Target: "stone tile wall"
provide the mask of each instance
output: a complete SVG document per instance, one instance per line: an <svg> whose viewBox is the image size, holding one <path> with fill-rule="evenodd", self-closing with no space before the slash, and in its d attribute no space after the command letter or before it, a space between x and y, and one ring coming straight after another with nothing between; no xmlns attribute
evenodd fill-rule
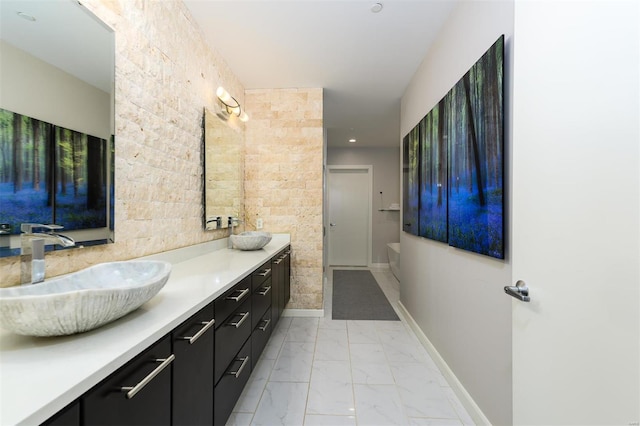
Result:
<svg viewBox="0 0 640 426"><path fill-rule="evenodd" d="M202 165L201 156L203 107L218 108L215 89L221 84L242 103L245 89L220 55L209 47L182 1L166 0L82 0L84 5L116 31L116 92L115 96L116 130L116 193L116 244L47 253L47 277L75 271L99 262L128 259L226 237L226 231L202 231ZM0 258L0 287L19 283L19 257Z"/></svg>
<svg viewBox="0 0 640 426"><path fill-rule="evenodd" d="M246 90L245 95L246 110L252 119L247 123L245 138L245 206L247 229L254 229L256 218L263 218L265 231L290 233L293 247L291 303L287 307L298 309L322 309L322 264L323 242L322 237L323 167L323 89L281 89L277 90Z"/></svg>

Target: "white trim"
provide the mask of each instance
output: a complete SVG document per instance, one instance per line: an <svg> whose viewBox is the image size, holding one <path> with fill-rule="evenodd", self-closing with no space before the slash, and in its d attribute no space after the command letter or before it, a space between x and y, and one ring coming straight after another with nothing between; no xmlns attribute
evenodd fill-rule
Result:
<svg viewBox="0 0 640 426"><path fill-rule="evenodd" d="M281 315L283 317L324 317L324 309L284 309Z"/></svg>
<svg viewBox="0 0 640 426"><path fill-rule="evenodd" d="M401 301L397 301L397 306L409 326L414 332L420 342L427 351L433 360L437 365L448 383L464 407L477 425L491 425L490 422L458 379L445 361L440 355L435 347L430 341L408 311L404 306Z"/></svg>
<svg viewBox="0 0 640 426"><path fill-rule="evenodd" d="M369 198L368 213L368 222L367 248L368 252L367 257L367 268L372 266L372 244L373 236L372 237L373 226L373 165L327 165L326 170L326 174L330 173L330 170L367 170L368 179L368 194ZM329 220L328 215L330 206L328 206L328 201L330 197L328 185L327 183L326 195L327 207L328 207L326 220ZM329 243L328 232L327 235L327 266L333 266L328 264L328 257ZM324 179L328 181L328 178Z"/></svg>
<svg viewBox="0 0 640 426"><path fill-rule="evenodd" d="M385 269L389 269L389 263L371 263L371 268Z"/></svg>

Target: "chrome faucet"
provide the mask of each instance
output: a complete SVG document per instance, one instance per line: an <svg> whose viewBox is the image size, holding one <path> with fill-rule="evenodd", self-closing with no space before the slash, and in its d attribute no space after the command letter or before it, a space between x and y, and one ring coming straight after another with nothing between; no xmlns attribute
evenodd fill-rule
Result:
<svg viewBox="0 0 640 426"><path fill-rule="evenodd" d="M21 225L21 281L22 285L43 282L45 278L45 272L44 249L45 244L54 244L66 247L75 246L75 242L72 238L59 234L53 232L64 227L58 225L46 225L40 224L26 223ZM46 232L33 232L38 228L42 228Z"/></svg>
<svg viewBox="0 0 640 426"><path fill-rule="evenodd" d="M232 235L234 235L234 228L238 227L243 221L237 217L233 216L229 216L228 219L228 225L230 229L229 238L229 242L228 246L229 248L233 248L233 244L230 237Z"/></svg>

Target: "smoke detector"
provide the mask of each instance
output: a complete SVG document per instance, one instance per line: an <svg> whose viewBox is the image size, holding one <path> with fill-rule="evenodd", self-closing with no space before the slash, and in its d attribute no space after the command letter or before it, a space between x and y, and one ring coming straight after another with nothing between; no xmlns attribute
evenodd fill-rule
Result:
<svg viewBox="0 0 640 426"><path fill-rule="evenodd" d="M372 5L370 10L371 10L372 13L378 13L383 9L383 5L381 2L377 2Z"/></svg>

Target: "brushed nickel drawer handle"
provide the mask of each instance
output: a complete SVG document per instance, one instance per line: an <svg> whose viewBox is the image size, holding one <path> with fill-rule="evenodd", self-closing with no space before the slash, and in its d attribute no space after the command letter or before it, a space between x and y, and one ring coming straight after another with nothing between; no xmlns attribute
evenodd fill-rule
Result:
<svg viewBox="0 0 640 426"><path fill-rule="evenodd" d="M190 345L196 342L209 328L215 324L215 319L211 319L213 320L200 322L204 327L201 328L195 335L191 336L180 337L181 340L188 340Z"/></svg>
<svg viewBox="0 0 640 426"><path fill-rule="evenodd" d="M155 377L173 362L175 358L175 354L171 354L168 358L164 359L155 359L154 362L160 362L161 364L139 382L139 383L132 387L121 387L121 392L127 392L126 395L127 399L131 399L139 392Z"/></svg>
<svg viewBox="0 0 640 426"><path fill-rule="evenodd" d="M247 289L242 290L240 294L236 296L228 296L227 295L226 300L232 300L236 302L239 302L245 295L249 293L249 288L245 288ZM241 290L237 290L235 291L239 291Z"/></svg>
<svg viewBox="0 0 640 426"><path fill-rule="evenodd" d="M273 263L278 264L280 264L282 262L283 258L279 258L275 260L274 259Z"/></svg>
<svg viewBox="0 0 640 426"><path fill-rule="evenodd" d="M262 326L256 327L261 331L267 331L265 330L269 327L271 320L272 319L267 319L265 320L264 321L264 325Z"/></svg>
<svg viewBox="0 0 640 426"><path fill-rule="evenodd" d="M228 371L227 374L235 376L235 378L238 378L247 363L249 359L249 356L247 356L243 358L236 358L235 361L242 361L242 363L239 368L235 371Z"/></svg>
<svg viewBox="0 0 640 426"><path fill-rule="evenodd" d="M249 312L243 312L245 313L240 313L238 314L243 316L242 317L239 321L235 322L230 322L225 325L229 326L232 326L236 328L239 328L242 324L249 316Z"/></svg>
<svg viewBox="0 0 640 426"><path fill-rule="evenodd" d="M263 287L262 291L257 292L258 295L265 296L268 294L272 287L270 286L266 286L268 287Z"/></svg>
<svg viewBox="0 0 640 426"><path fill-rule="evenodd" d="M269 268L265 269L263 272L256 274L263 277L264 277L268 275L271 271L271 268Z"/></svg>

